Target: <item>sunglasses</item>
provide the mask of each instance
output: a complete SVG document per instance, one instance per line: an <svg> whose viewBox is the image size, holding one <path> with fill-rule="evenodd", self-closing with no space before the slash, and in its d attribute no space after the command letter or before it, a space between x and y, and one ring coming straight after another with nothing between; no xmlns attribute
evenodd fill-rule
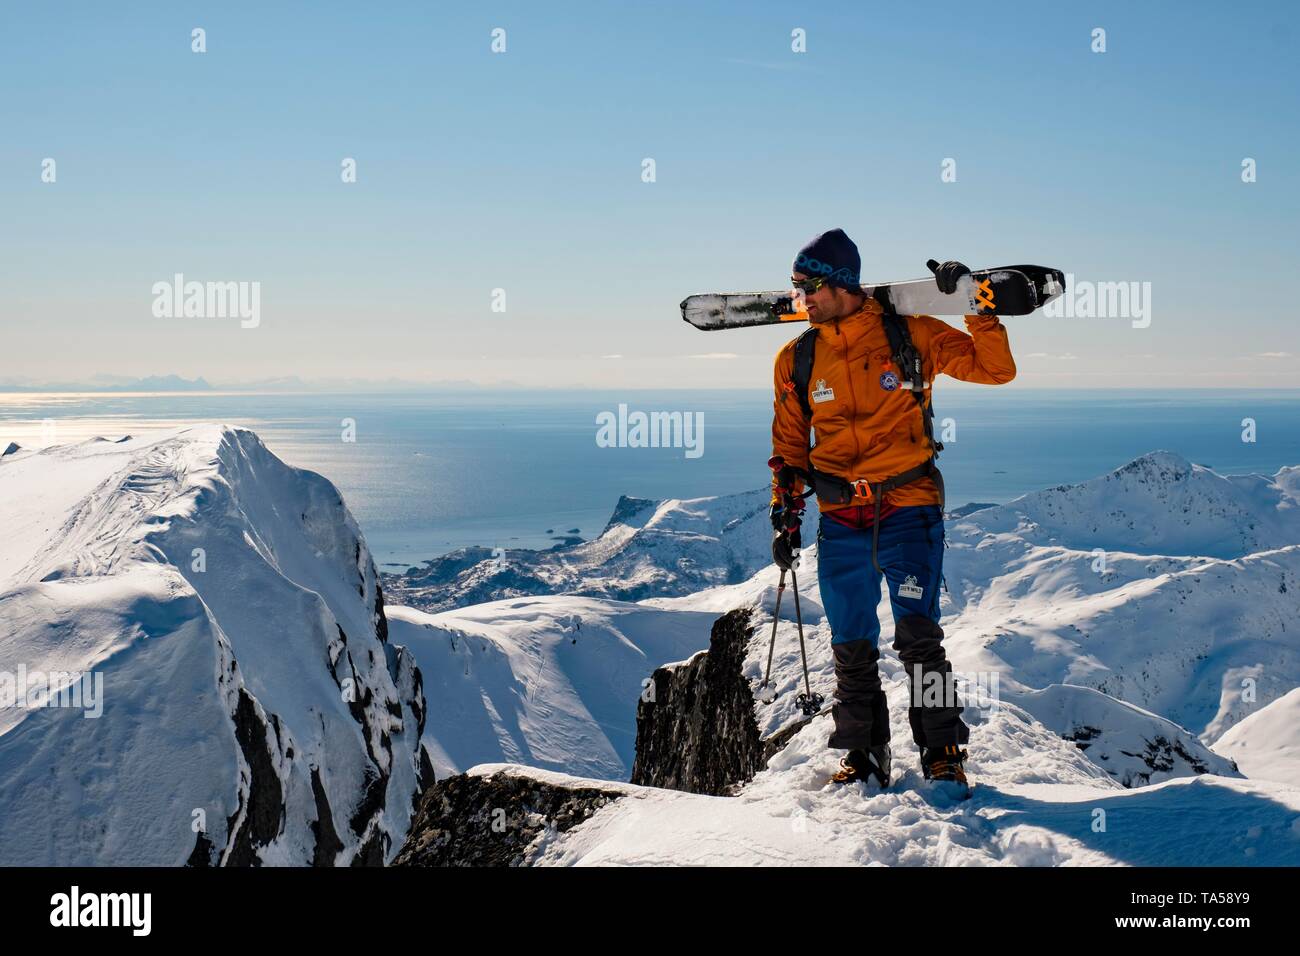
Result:
<svg viewBox="0 0 1300 956"><path fill-rule="evenodd" d="M799 280L791 279L794 289L808 295L814 294L828 283L826 277L813 277Z"/></svg>

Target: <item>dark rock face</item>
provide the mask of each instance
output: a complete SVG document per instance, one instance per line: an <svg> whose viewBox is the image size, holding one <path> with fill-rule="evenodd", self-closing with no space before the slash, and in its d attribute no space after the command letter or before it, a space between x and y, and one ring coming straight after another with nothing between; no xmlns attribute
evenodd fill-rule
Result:
<svg viewBox="0 0 1300 956"><path fill-rule="evenodd" d="M235 717L236 737L249 768L250 777L247 787L246 811L231 839L225 866L258 866L262 863L256 850L272 841L279 833L284 810L283 791L270 754L272 745L268 726L261 718L251 696L241 687ZM238 809L228 824L228 832L239 817ZM245 792L240 791L242 805Z"/></svg>
<svg viewBox="0 0 1300 956"><path fill-rule="evenodd" d="M1148 741L1145 751L1139 754L1122 751L1125 755L1142 759L1151 772L1127 774L1120 782L1127 788L1149 786L1151 774L1159 772L1167 773L1175 767L1175 755L1186 762L1197 775L1208 772L1210 768L1193 754L1178 740L1170 740L1163 736L1158 736Z"/></svg>
<svg viewBox="0 0 1300 956"><path fill-rule="evenodd" d="M657 506L657 501L650 499L637 498L621 495L610 518L602 532L607 531L612 527L621 523L628 523L653 507Z"/></svg>
<svg viewBox="0 0 1300 956"><path fill-rule="evenodd" d="M351 863L350 867L382 867L389 845L388 835L377 829L371 831L371 836L358 850Z"/></svg>
<svg viewBox="0 0 1300 956"><path fill-rule="evenodd" d="M331 809L321 780L319 768L313 767L311 771L311 783L317 811L317 820L310 825L316 840L313 855L312 865L317 867L332 866L338 853L344 849L344 845L339 838L334 826Z"/></svg>
<svg viewBox="0 0 1300 956"><path fill-rule="evenodd" d="M368 756L362 790L346 824L360 843L349 864L353 866L382 866L393 844L388 834L379 830L394 758L390 733L403 731L404 702L417 722L417 734L422 734L427 711L421 673L407 649L387 643L388 627L381 593L377 587L373 613L374 636L381 642L385 666L399 697L378 699L356 668L347 634L336 624L339 639L332 647L328 661L330 673L342 693L344 677L352 681L347 699L349 711L359 725ZM233 721L236 738L249 769L241 784L239 806L227 821L228 843L224 851L220 851L201 833L186 865L262 866L261 849L281 834L286 819L285 794L276 765L294 757L293 747L281 747L281 720L274 712L264 715L259 701L240 685ZM310 863L314 866L336 866L344 847L335 818L336 808L331 807L319 766L310 767L316 818L309 826L315 842ZM420 786L433 783L432 764L420 746L417 769ZM233 657L229 665L230 677L237 672Z"/></svg>
<svg viewBox="0 0 1300 956"><path fill-rule="evenodd" d="M723 614L713 625L709 650L696 655L684 663L654 671L652 700L645 694L638 705L636 753L631 783L713 795L728 795L764 767L767 758L754 715L754 702L749 684L742 671L746 648L753 634L748 607Z"/></svg>
<svg viewBox="0 0 1300 956"><path fill-rule="evenodd" d="M501 772L488 777L460 775L438 782L425 792L408 838L391 865L396 866L527 866L537 846L589 819L599 809L623 795L616 791L582 787L564 787Z"/></svg>
<svg viewBox="0 0 1300 956"><path fill-rule="evenodd" d="M198 832L195 845L185 865L189 867L205 868L213 865L215 847L203 832Z"/></svg>

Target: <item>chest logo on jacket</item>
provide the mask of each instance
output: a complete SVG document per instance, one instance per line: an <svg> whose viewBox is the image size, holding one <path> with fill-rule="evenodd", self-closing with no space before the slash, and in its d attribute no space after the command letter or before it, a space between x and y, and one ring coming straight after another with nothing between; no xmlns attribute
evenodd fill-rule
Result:
<svg viewBox="0 0 1300 956"><path fill-rule="evenodd" d="M834 393L832 388L827 387L824 379L818 379L815 388L812 393L812 400L815 404L834 400Z"/></svg>
<svg viewBox="0 0 1300 956"><path fill-rule="evenodd" d="M898 388L900 380L897 374L893 370L888 370L881 374L879 381L880 386L883 390L892 391Z"/></svg>

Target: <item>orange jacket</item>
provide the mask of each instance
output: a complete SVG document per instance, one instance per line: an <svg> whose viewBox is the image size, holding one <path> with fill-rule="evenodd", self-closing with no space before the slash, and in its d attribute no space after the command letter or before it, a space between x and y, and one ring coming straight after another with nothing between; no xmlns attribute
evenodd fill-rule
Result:
<svg viewBox="0 0 1300 956"><path fill-rule="evenodd" d="M876 483L924 463L933 453L925 437L922 410L911 392L904 388L887 389L881 378L889 370L902 377L894 365L878 302L870 299L852 316L820 325L808 391L813 420L809 423L792 389L794 339L777 353L774 371L773 453L806 470L809 466L809 425L815 431L816 443L810 454L812 467L852 481L863 479ZM969 335L929 315L906 316L911 339L923 358L922 371L928 387L940 372L964 381L987 384L1003 384L1015 378L1015 367L1004 328L996 316L965 316ZM930 478L922 478L885 493L884 502L898 507L939 503L938 489ZM869 503L868 497L856 496L845 505L819 504L826 511ZM925 400L929 405L932 388L926 387ZM800 481L795 492L804 490Z"/></svg>

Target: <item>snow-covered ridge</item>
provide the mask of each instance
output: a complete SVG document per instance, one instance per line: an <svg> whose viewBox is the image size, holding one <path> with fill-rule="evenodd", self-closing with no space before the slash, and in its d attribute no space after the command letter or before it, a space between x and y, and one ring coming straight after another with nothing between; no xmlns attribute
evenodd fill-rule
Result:
<svg viewBox="0 0 1300 956"><path fill-rule="evenodd" d="M383 577L396 602L435 612L513 596L565 592L629 600L688 595L709 587L742 583L770 562L770 530L766 517L769 489L761 488L739 494L691 499L620 499L605 529L595 540L541 550L461 548L405 573ZM1095 479L1033 492L1007 503L973 510L959 509L949 518L950 528L966 522L980 534L1013 537L1026 548L1061 547L1160 557L1186 567L1178 558L1233 558L1300 544L1300 467L1286 467L1274 475L1222 475L1171 452L1155 450ZM815 499L810 499L809 526L816 522Z"/></svg>
<svg viewBox="0 0 1300 956"><path fill-rule="evenodd" d="M1072 485L1058 486L1024 495L1006 504L976 512L968 517L987 533L1014 533L1035 545L1061 544L1078 547L1085 541L1093 548L1128 553L1232 558L1300 543L1300 467L1285 467L1274 475L1222 475L1168 451L1152 451L1103 476Z"/></svg>
<svg viewBox="0 0 1300 956"><path fill-rule="evenodd" d="M1220 475L1169 452L1154 452L1092 481L1036 492L949 523L945 567L952 608L945 607L945 627L971 637L957 648L965 666L1009 673L1024 687L1039 688L1056 682L1085 685L1177 722L1210 743L1244 716L1300 684L1300 643L1295 622L1300 615L1300 469L1287 467L1272 475Z"/></svg>
<svg viewBox="0 0 1300 956"><path fill-rule="evenodd" d="M0 709L0 864L379 864L396 852L406 830L420 783L419 741L425 708L419 672L407 651L390 643L376 571L358 528L332 483L316 474L284 465L247 429L198 425L149 439L97 440L34 451L19 449L0 459L0 501L18 503L0 511L0 675L19 676L88 672L102 680L102 715L87 720L82 708L13 706Z"/></svg>
<svg viewBox="0 0 1300 956"><path fill-rule="evenodd" d="M668 595L683 595L716 585L743 582L770 561L769 489L758 489L738 494L691 499L650 500L621 497L601 535L589 541L542 550L507 549L501 554L486 548L461 548L400 575L384 575L385 587L395 602L430 611L441 611L504 598L565 592L630 601Z"/></svg>

